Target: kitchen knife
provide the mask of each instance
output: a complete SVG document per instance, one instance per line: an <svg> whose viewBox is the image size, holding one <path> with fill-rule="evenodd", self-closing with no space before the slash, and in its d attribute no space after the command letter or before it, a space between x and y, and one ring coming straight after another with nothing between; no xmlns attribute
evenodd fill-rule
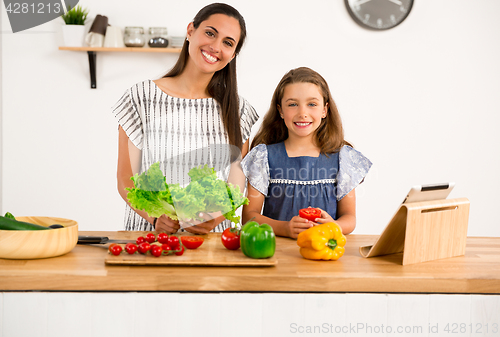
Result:
<svg viewBox="0 0 500 337"><path fill-rule="evenodd" d="M118 243L124 244L128 243L134 243L137 241L133 240L111 240L107 237L91 236L78 236L78 239L77 244L97 244Z"/></svg>

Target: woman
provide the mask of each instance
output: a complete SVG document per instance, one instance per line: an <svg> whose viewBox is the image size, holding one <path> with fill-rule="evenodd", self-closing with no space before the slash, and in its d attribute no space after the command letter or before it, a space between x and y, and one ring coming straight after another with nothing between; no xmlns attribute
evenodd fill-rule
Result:
<svg viewBox="0 0 500 337"><path fill-rule="evenodd" d="M244 185L244 178L236 158L246 156L251 128L258 118L254 109L247 101L238 96L236 78L236 57L245 41L246 29L244 20L237 10L228 5L215 3L204 7L187 27L187 35L177 63L165 77L157 80L140 82L128 90L113 108L113 112L119 123L118 189L121 196L126 201L125 230L153 230L174 233L180 229L180 224L164 215L158 218L152 218L143 211L132 209L128 203L126 188L134 187L130 178L133 174L144 172L154 163L159 161L168 183L178 183L185 187L189 182L188 171L193 167L205 164L215 168L220 179ZM221 215L214 219L185 229L194 233L206 233L211 230L221 231L230 225ZM235 148L242 156L235 155Z"/></svg>

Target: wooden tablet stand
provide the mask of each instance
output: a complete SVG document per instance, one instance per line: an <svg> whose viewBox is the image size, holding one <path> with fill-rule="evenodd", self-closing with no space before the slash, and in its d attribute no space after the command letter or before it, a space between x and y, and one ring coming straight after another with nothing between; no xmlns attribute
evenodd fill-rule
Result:
<svg viewBox="0 0 500 337"><path fill-rule="evenodd" d="M467 198L448 199L402 204L394 216L375 243L371 246L360 246L360 254L365 258L404 252L402 264L406 265L446 258L464 255L465 251L468 223L470 202Z"/></svg>

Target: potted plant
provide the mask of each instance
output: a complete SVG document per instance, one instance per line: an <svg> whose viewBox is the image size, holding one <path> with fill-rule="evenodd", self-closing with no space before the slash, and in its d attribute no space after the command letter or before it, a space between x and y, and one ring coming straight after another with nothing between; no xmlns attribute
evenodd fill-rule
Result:
<svg viewBox="0 0 500 337"><path fill-rule="evenodd" d="M68 11L61 16L65 23L62 28L63 30L63 37L65 46L80 47L83 45L83 41L85 33L85 23L88 14L88 10L83 8L79 5L72 8L68 7Z"/></svg>

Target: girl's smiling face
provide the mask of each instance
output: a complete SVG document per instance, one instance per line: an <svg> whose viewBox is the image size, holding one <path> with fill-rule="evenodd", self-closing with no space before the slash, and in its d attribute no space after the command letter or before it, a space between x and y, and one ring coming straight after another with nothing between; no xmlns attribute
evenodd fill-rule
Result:
<svg viewBox="0 0 500 337"><path fill-rule="evenodd" d="M327 112L327 106L324 102L323 96L318 86L314 84L305 82L289 84L285 87L281 104L278 109L282 117L289 132L289 138L306 137L312 138L320 125L323 117L325 119Z"/></svg>
<svg viewBox="0 0 500 337"><path fill-rule="evenodd" d="M236 48L238 44L241 32L239 21L232 17L222 14L213 14L206 20L202 22L196 30L191 22L188 26L187 35L189 42L189 52L190 58L199 70L205 73L214 73L222 69L234 58Z"/></svg>

